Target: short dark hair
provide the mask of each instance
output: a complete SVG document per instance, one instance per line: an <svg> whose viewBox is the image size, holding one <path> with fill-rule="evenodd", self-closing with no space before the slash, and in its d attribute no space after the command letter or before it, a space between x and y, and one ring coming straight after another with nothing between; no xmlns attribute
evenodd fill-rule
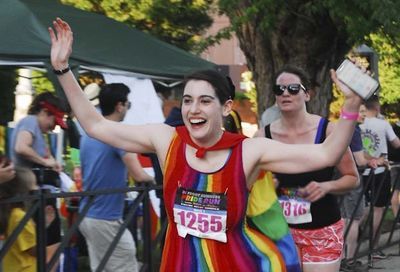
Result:
<svg viewBox="0 0 400 272"><path fill-rule="evenodd" d="M48 91L46 91L35 96L28 110L28 114L33 115L35 115L39 113L43 107L42 102L47 102L61 111L64 112L66 111L66 106L64 102L57 97L52 93Z"/></svg>
<svg viewBox="0 0 400 272"><path fill-rule="evenodd" d="M296 66L290 65L286 65L279 69L278 71L275 75L275 80L283 73L288 73L293 74L299 77L302 85L306 88L307 92L309 90L314 86L312 86L310 78L307 72L301 68Z"/></svg>
<svg viewBox="0 0 400 272"><path fill-rule="evenodd" d="M373 95L364 102L364 104L367 110L378 110L380 105L379 97L377 95Z"/></svg>
<svg viewBox="0 0 400 272"><path fill-rule="evenodd" d="M211 84L214 89L217 96L221 104L223 104L230 99L234 99L234 88L233 84L230 84L229 80L219 72L215 70L200 70L202 71L197 71L185 77L184 86L191 80L201 80L206 81Z"/></svg>
<svg viewBox="0 0 400 272"><path fill-rule="evenodd" d="M115 106L120 102L126 102L128 99L128 95L130 91L129 87L122 83L114 83L110 84L106 84L101 86L101 89L99 95L99 104L102 114L105 116L112 114L115 110Z"/></svg>

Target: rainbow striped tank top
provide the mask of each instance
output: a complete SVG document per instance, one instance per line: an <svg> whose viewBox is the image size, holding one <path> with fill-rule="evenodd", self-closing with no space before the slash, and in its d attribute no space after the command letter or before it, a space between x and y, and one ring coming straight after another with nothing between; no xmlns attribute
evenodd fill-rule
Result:
<svg viewBox="0 0 400 272"><path fill-rule="evenodd" d="M276 197L269 200L258 201L259 194L250 194L246 186L246 180L242 163L242 142L233 147L227 161L223 167L214 173L202 173L190 167L186 160L185 153L186 145L176 133L169 148L165 164L164 187L164 197L169 226L167 230L161 266L161 271L286 271L300 271L300 268L294 243L282 214L273 188L266 188L273 191L264 194L265 198L272 195ZM177 225L174 221L174 214L173 209L177 193L179 188L205 192L210 192L222 194L226 193L226 208L227 212L226 229L227 243L210 239L200 238L189 234L184 238L178 235ZM251 216L255 218L254 222L247 215L249 196L253 198L250 202L269 204L265 209L256 204L250 208ZM259 188L269 186L273 183L266 183ZM274 210L271 218L270 210ZM260 178L257 183L261 182Z"/></svg>

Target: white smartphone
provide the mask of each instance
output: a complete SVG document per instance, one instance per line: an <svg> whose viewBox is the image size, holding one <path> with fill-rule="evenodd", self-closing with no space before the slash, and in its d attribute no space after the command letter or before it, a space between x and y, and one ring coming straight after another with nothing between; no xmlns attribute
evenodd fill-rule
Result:
<svg viewBox="0 0 400 272"><path fill-rule="evenodd" d="M336 71L338 79L344 83L348 86L365 100L371 96L378 90L379 86L378 81L373 78L359 68L352 62L346 58L342 63Z"/></svg>

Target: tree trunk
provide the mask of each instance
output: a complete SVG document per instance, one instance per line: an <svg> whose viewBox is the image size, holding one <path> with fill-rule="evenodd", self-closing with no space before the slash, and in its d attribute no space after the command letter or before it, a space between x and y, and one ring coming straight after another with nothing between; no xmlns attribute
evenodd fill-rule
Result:
<svg viewBox="0 0 400 272"><path fill-rule="evenodd" d="M329 112L329 105L332 99L332 85L329 72L329 68L335 68L350 48L346 41L347 37L338 30L327 13L321 13L312 17L306 17L292 10L277 15L273 26L264 31L259 22L264 18L253 18L242 25L236 32L241 48L246 56L248 67L252 71L257 90L258 116L268 107L274 104L275 100L272 90L275 74L283 65L289 64L301 67L309 74L311 81L315 87L312 92L312 98L309 104L309 111L326 117ZM242 16L242 10L236 9L234 16Z"/></svg>

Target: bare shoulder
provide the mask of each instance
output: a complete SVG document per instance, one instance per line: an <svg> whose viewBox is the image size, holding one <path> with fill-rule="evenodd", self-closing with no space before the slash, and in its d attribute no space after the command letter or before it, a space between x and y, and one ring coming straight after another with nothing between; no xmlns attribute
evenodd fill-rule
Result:
<svg viewBox="0 0 400 272"><path fill-rule="evenodd" d="M152 139L153 142L158 156L160 157L162 162L164 161L169 147L173 137L175 133L175 128L165 124L158 124L156 125L151 125L149 128L151 129Z"/></svg>
<svg viewBox="0 0 400 272"><path fill-rule="evenodd" d="M163 145L168 144L169 146L169 142L173 139L172 138L175 132L175 128L165 124L155 124L153 125L147 125L148 128L154 143Z"/></svg>
<svg viewBox="0 0 400 272"><path fill-rule="evenodd" d="M263 143L261 142L265 141L265 138L254 136L256 138L248 138L243 141L242 152L242 156L243 166L245 173L246 177L250 177L255 168L258 166L261 156L260 148L257 147Z"/></svg>
<svg viewBox="0 0 400 272"><path fill-rule="evenodd" d="M310 123L315 130L317 130L320 123L321 119L325 118L319 115L314 114L310 114L309 120L312 122ZM329 134L332 129L334 125L332 122L329 122L328 121L327 133ZM329 119L327 120L329 121Z"/></svg>
<svg viewBox="0 0 400 272"><path fill-rule="evenodd" d="M253 138L258 137L265 137L265 133L264 128L260 128L260 130L259 128L253 136Z"/></svg>
<svg viewBox="0 0 400 272"><path fill-rule="evenodd" d="M243 141L243 150L242 154L243 154L244 161L253 161L253 163L257 163L261 158L264 153L267 152L271 140L264 137L256 137L254 138L248 138Z"/></svg>

